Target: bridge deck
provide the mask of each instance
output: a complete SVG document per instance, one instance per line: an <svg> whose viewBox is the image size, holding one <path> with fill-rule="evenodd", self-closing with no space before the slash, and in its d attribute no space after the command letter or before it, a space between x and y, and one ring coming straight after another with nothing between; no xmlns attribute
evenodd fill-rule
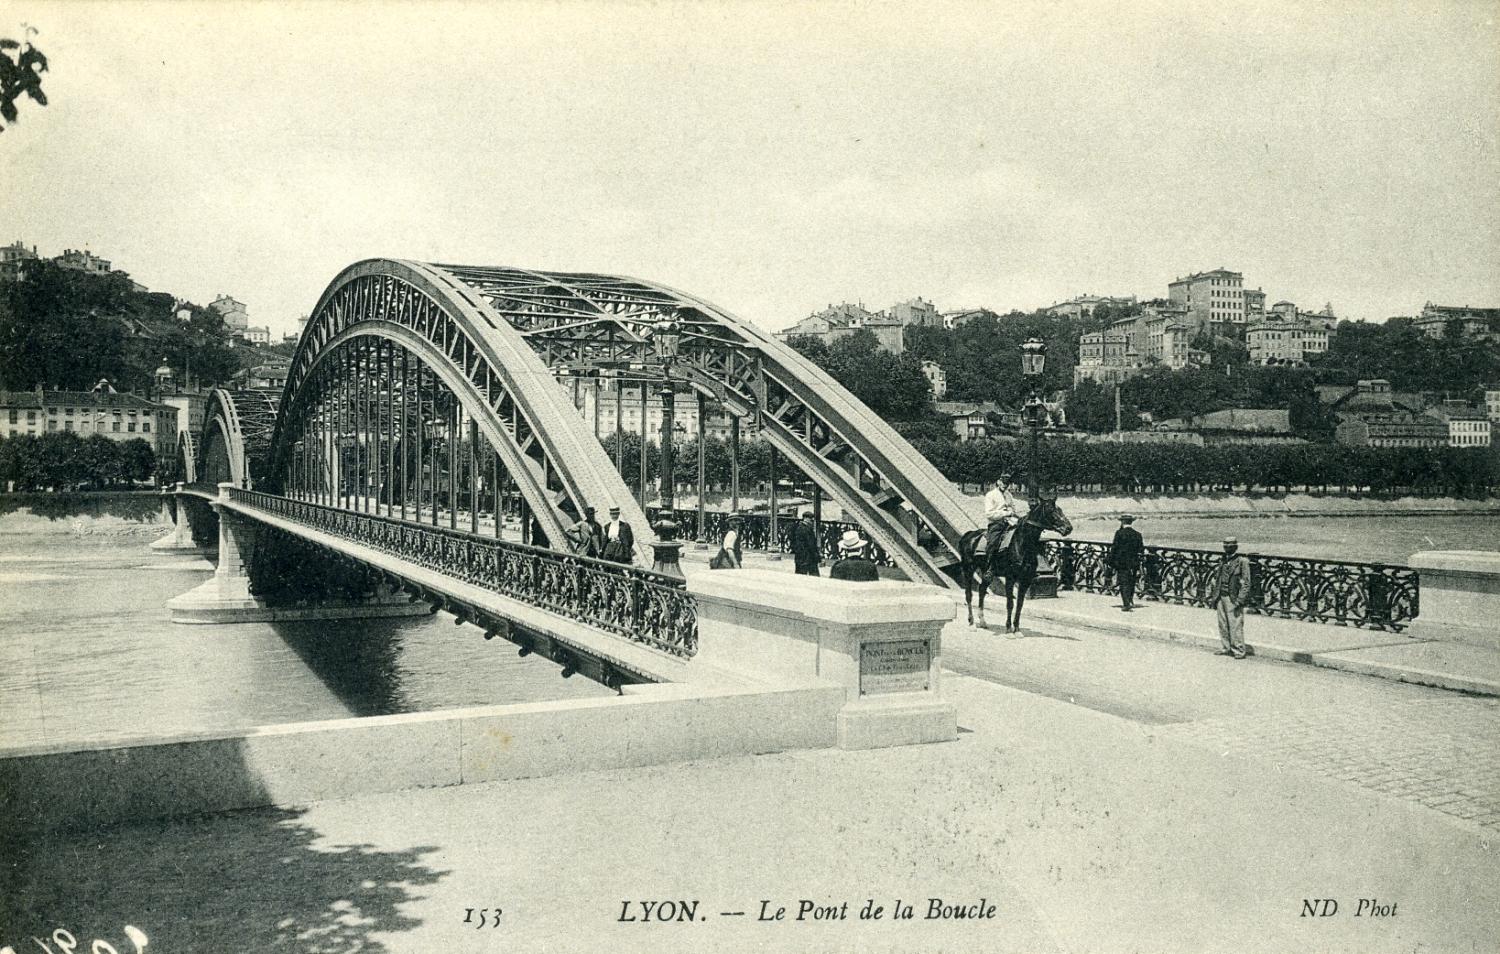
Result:
<svg viewBox="0 0 1500 954"><path fill-rule="evenodd" d="M420 587L423 591L510 622L526 630L546 636L583 655L650 682L677 682L686 678L688 660L514 598L477 583L466 581L335 533L328 532L240 500L231 499L222 506L248 518L292 534Z"/></svg>

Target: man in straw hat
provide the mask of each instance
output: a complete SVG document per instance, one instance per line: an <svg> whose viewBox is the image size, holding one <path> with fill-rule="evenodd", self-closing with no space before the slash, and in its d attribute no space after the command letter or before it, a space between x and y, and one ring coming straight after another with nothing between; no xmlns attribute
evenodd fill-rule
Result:
<svg viewBox="0 0 1500 954"><path fill-rule="evenodd" d="M1216 568L1210 601L1216 610L1219 633L1223 647L1219 654L1231 656L1236 659L1244 659L1249 652L1244 640L1244 611L1251 596L1251 572L1249 559L1238 551L1237 538L1227 537L1223 540L1224 557Z"/></svg>
<svg viewBox="0 0 1500 954"><path fill-rule="evenodd" d="M1135 516L1125 512L1119 518L1121 526L1115 533L1106 562L1115 572L1122 599L1122 610L1129 613L1134 607L1134 594L1144 548L1143 537L1133 527Z"/></svg>
<svg viewBox="0 0 1500 954"><path fill-rule="evenodd" d="M841 537L838 544L840 559L834 563L830 570L830 578L848 581L875 581L879 578L875 564L868 557L868 541L862 538L857 530L847 530Z"/></svg>
<svg viewBox="0 0 1500 954"><path fill-rule="evenodd" d="M603 558L615 562L627 564L633 563L634 557L633 542L633 532L631 526L620 518L620 509L618 505L613 505L608 509L609 519L603 528Z"/></svg>

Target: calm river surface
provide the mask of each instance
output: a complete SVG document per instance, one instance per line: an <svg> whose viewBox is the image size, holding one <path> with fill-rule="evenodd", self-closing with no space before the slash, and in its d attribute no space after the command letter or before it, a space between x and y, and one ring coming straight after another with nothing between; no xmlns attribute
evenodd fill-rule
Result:
<svg viewBox="0 0 1500 954"><path fill-rule="evenodd" d="M1236 536L1243 551L1249 553L1374 563L1405 564L1411 554L1424 550L1500 550L1500 513L1456 516L1413 515L1313 517L1291 516L1177 517L1139 516L1134 526L1149 545L1219 549L1224 536ZM1088 518L1075 522L1074 538L1108 541L1119 524L1110 517Z"/></svg>
<svg viewBox="0 0 1500 954"><path fill-rule="evenodd" d="M153 554L146 546L165 532L155 499L114 497L77 500L0 498L0 749L37 744L72 746L170 734L482 705L607 696L610 691L580 676L563 681L555 664L535 657L522 658L504 641L485 642L475 627L454 625L449 615L395 620L189 626L171 624L163 603L209 578L213 567L203 558ZM1136 524L1150 544L1215 547L1225 534L1237 535L1248 552L1400 563L1418 549L1500 549L1500 515L1476 516L1143 518ZM1078 519L1075 537L1108 540L1116 524L1104 517Z"/></svg>
<svg viewBox="0 0 1500 954"><path fill-rule="evenodd" d="M535 657L519 658L514 646L502 640L486 642L476 627L455 625L449 615L386 620L196 626L172 624L163 603L209 578L213 566L202 558L154 554L146 546L164 534L155 501L96 500L77 508L52 507L52 517L35 515L31 507L0 503L0 749L41 743L67 746L160 735L472 706L614 695L581 675L564 681L556 664Z"/></svg>

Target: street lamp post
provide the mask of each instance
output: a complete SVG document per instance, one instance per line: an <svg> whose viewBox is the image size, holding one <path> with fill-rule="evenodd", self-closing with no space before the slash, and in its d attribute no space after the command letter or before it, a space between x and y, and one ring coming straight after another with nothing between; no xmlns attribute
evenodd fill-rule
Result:
<svg viewBox="0 0 1500 954"><path fill-rule="evenodd" d="M662 406L660 440L661 460L660 475L661 491L660 510L657 522L653 527L657 538L652 544L654 554L653 571L683 578L680 561L681 543L675 539L679 528L674 513L674 414L675 394L672 382L672 367L677 357L681 339L681 326L674 318L666 317L655 323L651 337L652 346L661 365L664 380L659 394Z"/></svg>
<svg viewBox="0 0 1500 954"><path fill-rule="evenodd" d="M1028 507L1035 508L1040 500L1039 439L1040 431L1047 423L1047 411L1039 395L1039 380L1045 369L1046 343L1038 338L1031 338L1022 344L1022 372L1029 384L1030 394L1022 410L1023 421L1030 429L1030 449L1028 473ZM1038 555L1038 573L1029 590L1029 598L1055 598L1057 594L1057 575L1044 555Z"/></svg>

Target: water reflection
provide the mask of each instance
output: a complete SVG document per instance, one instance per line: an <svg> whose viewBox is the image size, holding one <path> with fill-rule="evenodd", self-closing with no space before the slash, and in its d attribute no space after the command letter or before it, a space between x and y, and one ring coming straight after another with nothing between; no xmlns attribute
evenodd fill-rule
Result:
<svg viewBox="0 0 1500 954"><path fill-rule="evenodd" d="M188 627L170 622L164 602L210 578L213 565L199 557L154 553L146 548L160 530L107 517L44 521L25 508L0 517L0 748L36 744L76 745L179 733L230 730L270 724L425 711L459 707L609 696L614 693L581 677L563 680L555 663L533 656L522 659L504 640L485 641L478 627L456 626L447 614L397 619Z"/></svg>

